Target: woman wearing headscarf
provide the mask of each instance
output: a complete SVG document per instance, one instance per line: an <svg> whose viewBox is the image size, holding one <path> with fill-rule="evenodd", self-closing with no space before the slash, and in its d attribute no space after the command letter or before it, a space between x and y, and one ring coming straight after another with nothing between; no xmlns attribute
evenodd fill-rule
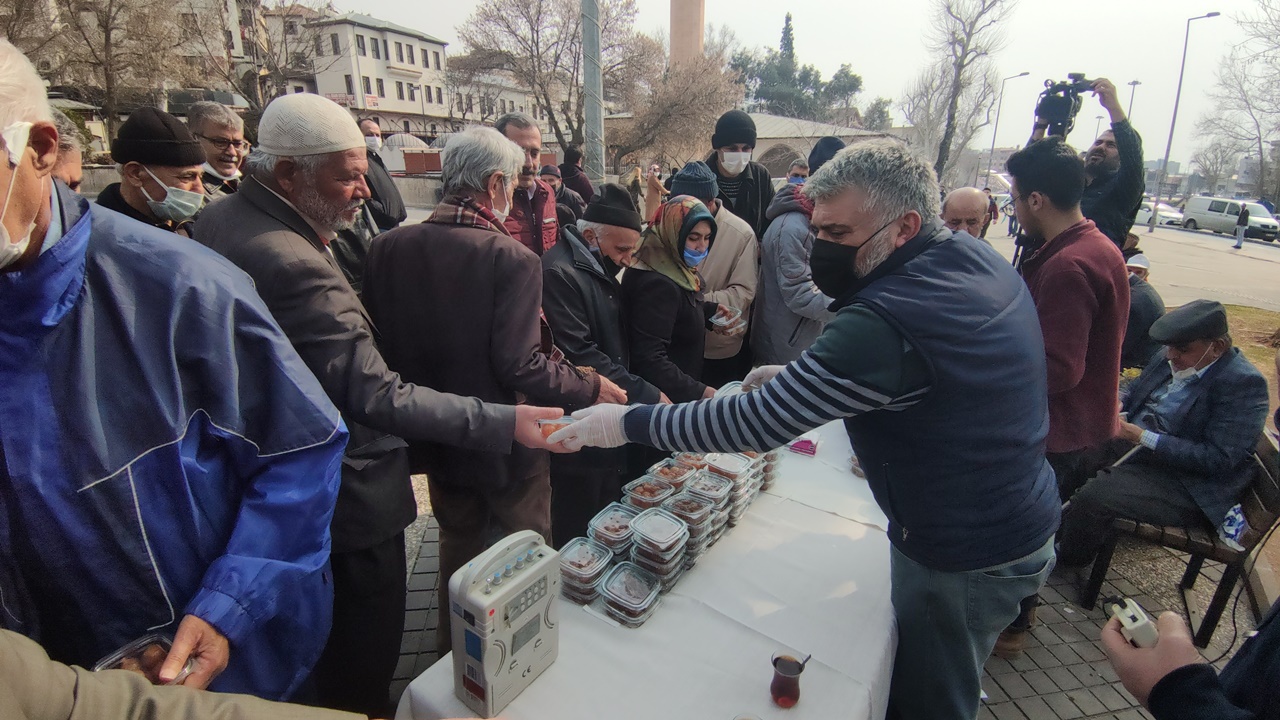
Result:
<svg viewBox="0 0 1280 720"><path fill-rule="evenodd" d="M702 299L702 282L695 269L706 257L716 234L716 224L710 211L700 200L687 196L675 196L659 208L652 223L643 236L632 267L625 271L621 284L623 311L628 319L632 372L655 386L676 403L711 397L715 390L700 382L706 329L719 306Z"/></svg>
<svg viewBox="0 0 1280 720"><path fill-rule="evenodd" d="M644 186L642 178L642 170L637 166L628 175L624 183L637 207L638 208L645 208L645 203ZM648 220L651 218L642 218Z"/></svg>

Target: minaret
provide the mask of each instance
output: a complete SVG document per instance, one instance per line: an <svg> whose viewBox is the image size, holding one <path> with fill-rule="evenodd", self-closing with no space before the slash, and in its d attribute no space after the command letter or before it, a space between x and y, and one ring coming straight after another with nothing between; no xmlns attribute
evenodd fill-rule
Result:
<svg viewBox="0 0 1280 720"><path fill-rule="evenodd" d="M704 52L705 12L705 0L670 0L671 13L670 46L670 57L672 65L686 59L703 57Z"/></svg>

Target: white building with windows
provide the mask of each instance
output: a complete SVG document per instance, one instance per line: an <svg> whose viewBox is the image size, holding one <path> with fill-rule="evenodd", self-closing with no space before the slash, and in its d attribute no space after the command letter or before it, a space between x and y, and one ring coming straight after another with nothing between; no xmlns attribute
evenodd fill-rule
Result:
<svg viewBox="0 0 1280 720"><path fill-rule="evenodd" d="M403 132L432 137L451 131L456 124L450 117L450 98L445 83L446 42L415 30L358 13L347 13L307 23L314 38L315 91L350 109L358 119L370 118L377 121L385 134Z"/></svg>

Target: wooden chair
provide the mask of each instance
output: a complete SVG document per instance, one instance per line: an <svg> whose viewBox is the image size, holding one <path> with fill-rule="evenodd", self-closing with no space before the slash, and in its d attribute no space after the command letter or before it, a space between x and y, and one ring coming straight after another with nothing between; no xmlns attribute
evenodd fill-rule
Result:
<svg viewBox="0 0 1280 720"><path fill-rule="evenodd" d="M1193 633L1195 645L1202 648L1207 646L1235 587L1243 572L1246 561L1271 528L1280 523L1280 482L1277 470L1278 451L1276 443L1264 432L1258 443L1250 470L1252 478L1241 499L1242 508L1250 529L1240 541L1243 550L1236 550L1223 543L1215 532L1198 528L1162 527L1125 519L1114 519L1109 537L1095 560L1090 577L1081 597L1083 608L1093 609L1107 573L1120 534L1128 534L1173 549L1190 553L1190 560L1179 585ZM1201 616L1198 604L1190 592L1206 558L1225 564L1221 579L1210 603Z"/></svg>

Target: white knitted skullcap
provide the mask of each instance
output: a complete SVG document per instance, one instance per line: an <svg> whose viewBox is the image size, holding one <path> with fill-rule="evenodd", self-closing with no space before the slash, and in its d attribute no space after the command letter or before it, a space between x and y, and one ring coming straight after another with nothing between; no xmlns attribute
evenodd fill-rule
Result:
<svg viewBox="0 0 1280 720"><path fill-rule="evenodd" d="M268 105L261 118L258 131L258 149L265 153L282 157L295 157L330 153L365 147L364 138L356 122L348 111L329 99L310 93L297 93L277 97Z"/></svg>
<svg viewBox="0 0 1280 720"><path fill-rule="evenodd" d="M1128 267L1136 267L1146 269L1150 269L1150 260L1143 254L1139 253L1134 255L1127 260L1126 265Z"/></svg>

